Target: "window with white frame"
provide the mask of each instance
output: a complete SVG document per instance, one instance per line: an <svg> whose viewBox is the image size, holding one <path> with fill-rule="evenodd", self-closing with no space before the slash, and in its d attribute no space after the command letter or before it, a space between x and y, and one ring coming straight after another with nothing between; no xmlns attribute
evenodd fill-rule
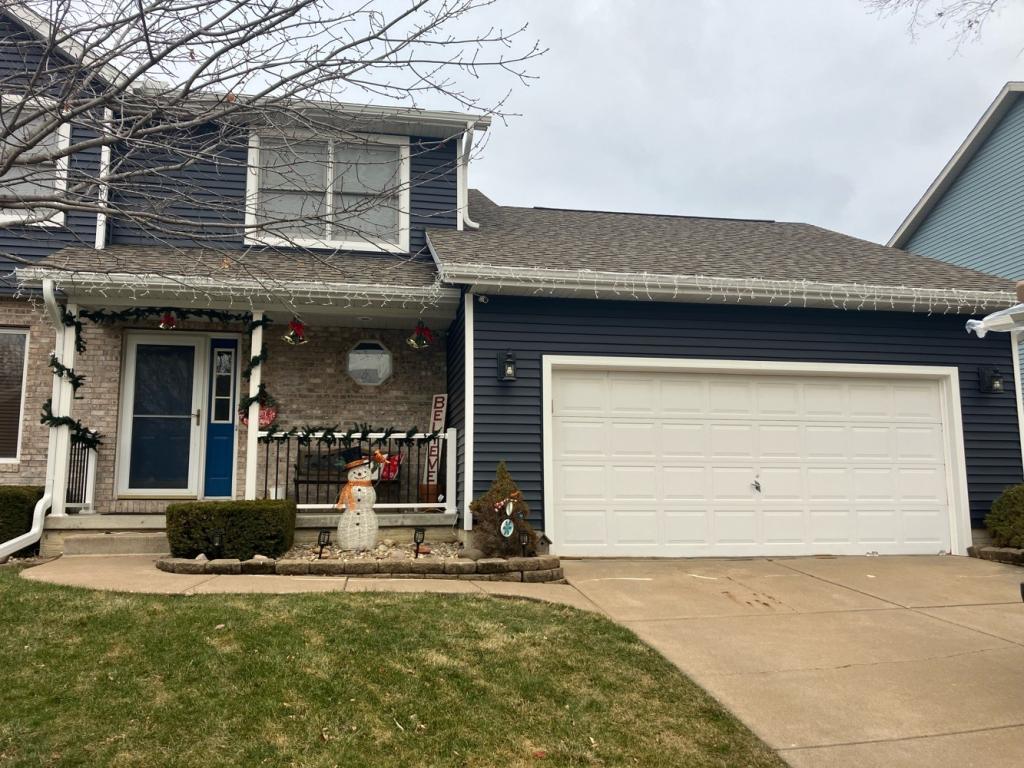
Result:
<svg viewBox="0 0 1024 768"><path fill-rule="evenodd" d="M250 240L267 244L371 250L408 251L409 201L409 148L406 138L382 136L363 140L350 139L342 140L260 135L250 141L247 226Z"/></svg>
<svg viewBox="0 0 1024 768"><path fill-rule="evenodd" d="M0 328L0 461L10 461L19 459L22 418L24 405L28 339L28 331L17 329Z"/></svg>
<svg viewBox="0 0 1024 768"><path fill-rule="evenodd" d="M62 123L54 130L44 130L53 122L55 115L54 104L35 100L25 100L16 95L6 94L0 96L0 157L6 167L8 157L14 158L10 168L0 175L0 196L23 200L60 196L67 187L67 156L53 158L54 154L70 147L71 134L70 124ZM24 222L32 224L49 225L64 224L64 213L40 203L36 208L0 207L0 223Z"/></svg>

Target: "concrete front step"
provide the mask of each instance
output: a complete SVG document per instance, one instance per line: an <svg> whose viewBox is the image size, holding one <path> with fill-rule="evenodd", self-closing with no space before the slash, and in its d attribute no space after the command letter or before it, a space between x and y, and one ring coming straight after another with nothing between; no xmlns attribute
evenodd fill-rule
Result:
<svg viewBox="0 0 1024 768"><path fill-rule="evenodd" d="M162 532L158 533L118 532L112 533L78 534L65 536L63 540L63 554L68 555L117 555L140 554L165 554L170 551L166 535Z"/></svg>

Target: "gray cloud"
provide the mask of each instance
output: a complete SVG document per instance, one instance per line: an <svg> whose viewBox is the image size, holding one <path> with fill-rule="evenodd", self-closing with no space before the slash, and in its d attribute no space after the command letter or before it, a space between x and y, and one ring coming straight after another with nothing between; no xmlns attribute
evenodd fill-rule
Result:
<svg viewBox="0 0 1024 768"><path fill-rule="evenodd" d="M541 79L514 92L510 107L523 115L506 126L495 125L483 153L473 166L471 182L501 203L805 221L884 243L1007 80L1024 77L1024 8L1017 4L989 23L983 39L955 53L949 32L934 28L911 41L902 18L878 19L855 0L775 0L768 2L573 0L517 0L499 4L483 18L508 27L524 20L551 52L529 67Z"/></svg>

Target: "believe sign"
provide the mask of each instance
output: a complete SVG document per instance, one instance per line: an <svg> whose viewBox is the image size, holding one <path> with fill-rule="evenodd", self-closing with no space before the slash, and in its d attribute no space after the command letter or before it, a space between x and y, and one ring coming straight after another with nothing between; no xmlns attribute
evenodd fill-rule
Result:
<svg viewBox="0 0 1024 768"><path fill-rule="evenodd" d="M438 480L441 456L441 440L434 440L429 445L424 470L426 485L436 485ZM445 425L447 402L447 394L435 394L432 399L429 428L425 431L429 433L443 430Z"/></svg>

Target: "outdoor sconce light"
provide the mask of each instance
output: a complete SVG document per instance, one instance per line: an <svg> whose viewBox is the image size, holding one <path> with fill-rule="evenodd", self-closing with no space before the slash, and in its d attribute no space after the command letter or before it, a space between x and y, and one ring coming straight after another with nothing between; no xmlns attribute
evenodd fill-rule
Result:
<svg viewBox="0 0 1024 768"><path fill-rule="evenodd" d="M503 353L499 353L497 361L498 365L498 381L511 382L516 380L516 364L514 352L507 350Z"/></svg>
<svg viewBox="0 0 1024 768"><path fill-rule="evenodd" d="M979 381L979 390L984 393L1001 393L1005 391L1005 385L1003 377L997 368L987 368L983 367L978 369Z"/></svg>
<svg viewBox="0 0 1024 768"><path fill-rule="evenodd" d="M521 553L523 557L527 557L527 547L529 543L529 534L525 530L521 530L519 534L519 542L521 546Z"/></svg>
<svg viewBox="0 0 1024 768"><path fill-rule="evenodd" d="M425 528L421 527L414 528L415 557L418 558L420 553L420 546L425 542Z"/></svg>
<svg viewBox="0 0 1024 768"><path fill-rule="evenodd" d="M330 529L321 529L318 534L317 542L319 549L318 559L322 558L324 548L331 544L331 533Z"/></svg>

